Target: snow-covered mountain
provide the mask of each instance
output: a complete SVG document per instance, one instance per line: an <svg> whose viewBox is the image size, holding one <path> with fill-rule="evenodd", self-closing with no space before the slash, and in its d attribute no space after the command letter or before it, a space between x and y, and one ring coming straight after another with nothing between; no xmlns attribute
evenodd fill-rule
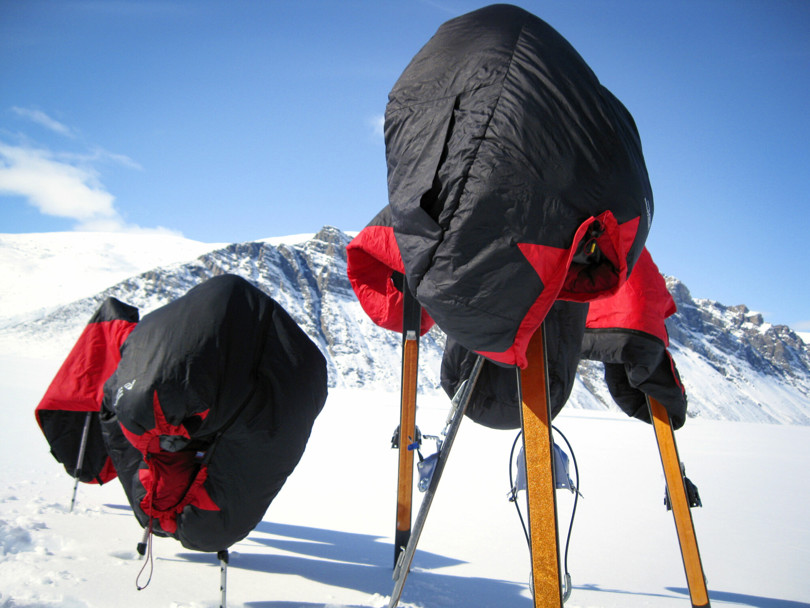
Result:
<svg viewBox="0 0 810 608"><path fill-rule="evenodd" d="M142 315L180 296L195 285L217 274L232 273L245 277L277 300L317 343L328 359L330 387L398 391L400 372L399 335L375 326L360 308L347 279L345 246L352 237L331 226L315 234L219 246L150 236L148 242L118 235L6 235L0 239L0 253L7 281L18 287L14 298L6 294L0 301L0 341L21 346L26 351L62 349L66 353L103 298L113 296L140 309ZM680 310L668 321L673 354L690 397L690 416L711 419L810 425L810 352L802 339L787 326L771 325L744 306L726 306L710 300L693 298L684 284L672 277L666 280ZM615 409L601 376L601 363L583 362L568 408ZM438 391L444 335L435 327L422 341L420 353L420 389L424 392ZM134 270L129 276L99 291L98 282ZM79 290L85 288L84 297L73 299ZM148 250L150 255L132 253Z"/></svg>

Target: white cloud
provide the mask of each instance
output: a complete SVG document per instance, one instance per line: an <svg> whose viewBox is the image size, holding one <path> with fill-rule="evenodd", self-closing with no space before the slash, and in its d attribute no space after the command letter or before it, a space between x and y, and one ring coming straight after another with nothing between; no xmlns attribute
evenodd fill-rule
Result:
<svg viewBox="0 0 810 608"><path fill-rule="evenodd" d="M112 162L132 168L141 169L139 165L126 156L110 153L98 148L86 155L64 154L55 154L47 149L10 145L0 141L0 196L7 195L22 197L43 214L76 220L75 230L93 232L115 232L172 234L182 236L180 232L162 227L146 228L126 223L115 207L115 198L101 183L97 172L91 164L95 162Z"/></svg>
<svg viewBox="0 0 810 608"><path fill-rule="evenodd" d="M43 214L86 221L100 218L111 219L117 216L114 206L114 197L99 183L97 174L91 168L76 166L55 158L46 150L0 144L0 193L21 196L25 198Z"/></svg>
<svg viewBox="0 0 810 608"><path fill-rule="evenodd" d="M125 222L115 205L115 198L101 182L98 167L109 165L141 170L141 166L128 156L111 152L94 144L80 143L84 150L79 152L56 151L32 143L27 137L19 135L19 142L11 143L0 139L0 197L11 196L20 197L44 215L59 217L75 221L74 229L82 231L155 233L182 236L180 232L162 227L146 228ZM17 115L77 141L81 139L78 131L54 120L41 111L17 107L11 110Z"/></svg>
<svg viewBox="0 0 810 608"><path fill-rule="evenodd" d="M29 120L52 131L65 136L70 137L74 137L74 131L67 126L53 119L42 111L28 108L12 107L10 110L22 118Z"/></svg>
<svg viewBox="0 0 810 608"><path fill-rule="evenodd" d="M179 237L183 237L182 232L161 226L153 228L145 228L137 225L125 223L119 216L112 218L99 218L81 222L76 225L74 229L80 232L112 232L134 234L151 234L170 235Z"/></svg>

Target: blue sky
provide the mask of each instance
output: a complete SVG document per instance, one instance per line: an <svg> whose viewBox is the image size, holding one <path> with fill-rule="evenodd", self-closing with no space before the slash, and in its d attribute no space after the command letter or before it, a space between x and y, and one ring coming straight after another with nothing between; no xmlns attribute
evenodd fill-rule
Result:
<svg viewBox="0 0 810 608"><path fill-rule="evenodd" d="M203 242L233 242L317 230L325 224L358 231L386 204L386 175L381 123L388 92L411 58L445 20L487 4L464 0L205 0L183 1L121 0L0 0L0 232L16 233L95 229L172 231ZM655 217L648 246L662 272L679 277L695 295L764 312L767 321L810 330L810 109L810 2L779 0L561 0L518 3L550 23L574 45L603 83L629 108L639 126L655 198Z"/></svg>

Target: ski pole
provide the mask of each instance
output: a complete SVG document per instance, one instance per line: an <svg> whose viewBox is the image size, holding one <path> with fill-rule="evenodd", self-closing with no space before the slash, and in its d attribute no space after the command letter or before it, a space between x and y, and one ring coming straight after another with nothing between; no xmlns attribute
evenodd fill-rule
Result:
<svg viewBox="0 0 810 608"><path fill-rule="evenodd" d="M396 608L401 597L414 555L430 509L454 441L472 395L484 361L483 357L478 356L468 379L461 383L453 398L450 410L450 417L444 432L445 438L438 456L434 470L414 523L412 533L394 569L393 577L395 585L387 608Z"/></svg>
<svg viewBox="0 0 810 608"><path fill-rule="evenodd" d="M75 504L78 486L81 474L84 459L91 420L92 412L87 412L84 423L80 444L76 468L74 472L75 479L69 511L72 512Z"/></svg>
<svg viewBox="0 0 810 608"><path fill-rule="evenodd" d="M229 553L227 549L217 552L217 556L220 561L220 585L221 597L220 608L227 608L227 602L226 598L227 588L227 569L229 561Z"/></svg>

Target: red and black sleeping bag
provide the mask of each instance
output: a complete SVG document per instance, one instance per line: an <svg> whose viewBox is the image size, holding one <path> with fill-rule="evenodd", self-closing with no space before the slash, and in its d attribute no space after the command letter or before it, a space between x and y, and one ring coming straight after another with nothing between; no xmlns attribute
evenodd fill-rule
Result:
<svg viewBox="0 0 810 608"><path fill-rule="evenodd" d="M203 551L221 551L243 538L254 528L301 458L315 420L327 397L327 371L323 354L279 304L245 280L230 274L207 280L176 300L145 316L123 344L120 364L104 386L101 432L138 521L157 534L177 538L186 548Z"/></svg>
<svg viewBox="0 0 810 608"><path fill-rule="evenodd" d="M674 428L680 428L685 422L687 406L686 394L673 359L668 350L669 340L664 320L676 312L676 306L663 278L648 251L644 249L628 282L611 298L590 303L581 357L604 362L605 378L612 397L626 414L650 422L646 400L648 394L667 408Z"/></svg>
<svg viewBox="0 0 810 608"><path fill-rule="evenodd" d="M548 351L549 391L553 418L561 410L570 395L580 357L604 362L606 383L614 400L627 415L649 422L646 394L654 397L666 407L675 429L684 425L687 404L685 392L673 360L667 348L669 342L664 320L675 312L675 304L658 269L645 248L629 279L615 295L586 304L557 301L546 318L544 335ZM516 376L513 370L487 362L482 370L468 408L468 415L477 422L493 428L520 428L520 417ZM475 355L449 338L442 362L441 379L443 388L448 395L454 394L462 380L468 377Z"/></svg>
<svg viewBox="0 0 810 608"><path fill-rule="evenodd" d="M139 317L138 310L113 298L107 298L92 317L57 373L35 411L35 416L56 460L64 465L70 475L88 483L104 483L115 478L116 473L102 440L99 419L104 383L114 371L120 360L120 346L136 325ZM81 465L77 470L84 427L89 422L86 445Z"/></svg>
<svg viewBox="0 0 810 608"><path fill-rule="evenodd" d="M446 22L410 62L391 91L385 114L385 133L391 227L369 230L379 234L379 260L404 274L411 292L441 329L461 345L499 363L526 367L526 345L557 299L584 303L616 292L626 280L644 246L652 218L653 199L637 129L629 112L598 80L582 58L562 36L542 20L516 6L492 5ZM357 296L363 301L368 297L360 289Z"/></svg>

